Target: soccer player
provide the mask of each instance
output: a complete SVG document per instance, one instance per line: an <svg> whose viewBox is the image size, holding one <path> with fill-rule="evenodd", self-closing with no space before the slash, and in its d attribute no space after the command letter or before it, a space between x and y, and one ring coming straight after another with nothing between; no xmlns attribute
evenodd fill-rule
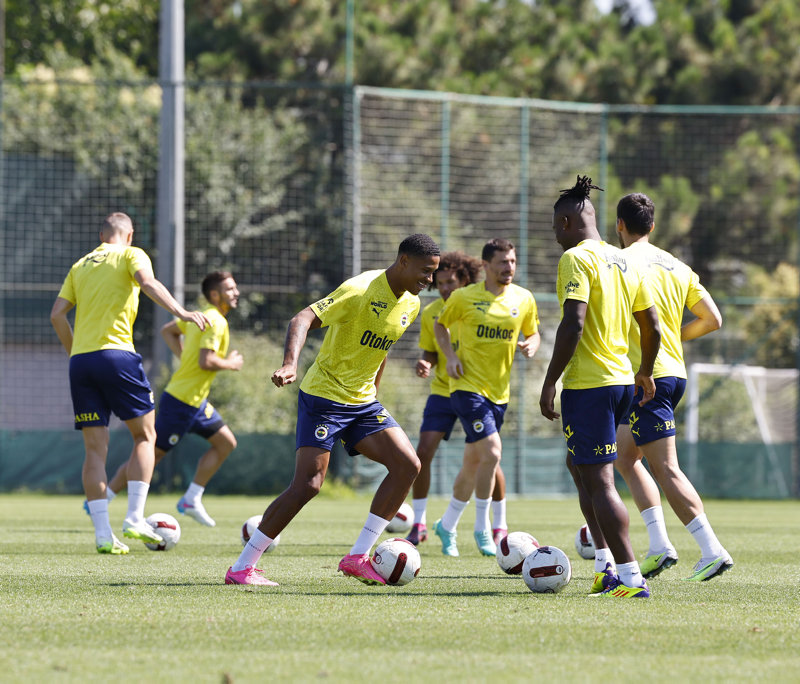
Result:
<svg viewBox="0 0 800 684"><path fill-rule="evenodd" d="M452 497L442 518L435 523L433 530L440 537L444 556L459 556L455 528L474 490L476 506L474 537L480 553L489 556L496 556L496 546L489 523L489 504L502 451L500 432L510 396L510 376L515 352L518 348L526 358L532 358L540 345L537 308L532 292L512 283L516 269L516 254L514 245L506 239L492 239L484 245L482 252L485 281L455 290L445 304L434 327L437 342L447 358L446 369L448 373L451 405L458 416L467 435L462 467L455 479ZM453 346L451 329L456 333L457 349ZM521 332L525 340L518 341Z"/></svg>
<svg viewBox="0 0 800 684"><path fill-rule="evenodd" d="M82 477L99 553L121 555L130 550L113 535L109 520L105 468L109 439L108 423L111 411L125 422L135 442L128 469L128 510L123 525L123 536L149 543L161 543L162 539L144 519L144 508L154 465L154 406L151 388L133 344L132 327L137 314L140 290L172 314L203 329L209 323L203 313L186 311L153 275L150 259L142 249L131 246L134 230L132 220L124 213L112 213L106 218L100 233L101 245L72 265L52 308L50 318L59 340L70 355L69 374L76 429L82 430L85 448ZM74 332L66 315L74 306L76 310Z"/></svg>
<svg viewBox="0 0 800 684"><path fill-rule="evenodd" d="M421 463L421 470L412 487L412 504L415 522L406 539L415 545L427 540L426 511L431 475L431 463L442 440L448 440L458 417L450 403L449 378L446 371L446 357L437 344L434 333L434 324L446 301L454 290L476 282L482 268L481 261L458 251L441 254L439 267L429 288L437 287L440 297L423 309L421 315L421 329L419 345L423 352L416 365L416 374L422 378L429 378L435 365L430 393L425 406L418 445L416 451ZM507 534L505 488L505 480L502 468L498 465L491 506L494 521L493 534L496 543ZM453 335L452 344L458 344Z"/></svg>
<svg viewBox="0 0 800 684"><path fill-rule="evenodd" d="M562 423L568 449L567 464L578 490L580 504L596 546L595 577L591 592L616 597L649 597L650 593L633 553L628 535L629 515L615 487L613 462L616 458L616 428L631 406L635 384L643 388L642 405L654 396L653 367L660 341L657 313L643 271L619 249L602 241L597 229L594 208L589 198L591 189L597 189L588 177L579 177L574 187L563 191L553 207L553 228L556 239L565 251L558 263L557 294L563 312L540 398L540 410L549 421L561 417L554 408L557 381L564 374L561 397ZM631 315L635 318L641 330L641 364L635 376L627 354Z"/></svg>
<svg viewBox="0 0 800 684"><path fill-rule="evenodd" d="M700 337L721 327L722 319L717 306L694 272L671 254L650 244L649 236L654 228L654 204L645 194L636 193L624 196L617 205L617 232L626 257L644 265L660 322L662 342L654 367L656 390L654 399L641 407L634 406L627 419L617 430L618 457L615 466L623 477L646 524L649 536L649 549L641 567L642 574L649 579L678 562L678 556L667 534L657 481L675 513L700 547L701 557L688 581L705 581L717 576L734 566L731 557L718 540L707 518L699 495L679 466L675 441L676 427L674 411L685 390L686 378L682 342ZM639 362L639 328L634 322L631 326L629 356L635 368ZM695 315L695 319L681 325L685 306ZM641 462L643 457L647 459L652 476Z"/></svg>
<svg viewBox="0 0 800 684"><path fill-rule="evenodd" d="M368 560L371 549L405 499L421 466L407 435L377 399L377 390L388 352L415 319L420 309L419 293L431 283L439 262L439 247L428 235L414 234L401 241L395 262L385 270L367 271L344 282L334 292L297 313L289 322L282 366L272 374L272 382L280 388L296 381L299 356L309 330L325 326L329 327L317 357L300 384L296 438L295 474L289 487L272 502L235 564L226 571L225 584L276 585L255 568L264 551L305 505L318 493L327 473L332 445L340 438L351 455L359 453L385 466L388 472L375 493L365 525L349 553L339 563L338 570L366 584L386 584Z"/></svg>
<svg viewBox="0 0 800 684"><path fill-rule="evenodd" d="M162 326L161 333L172 352L181 360L160 398L155 424L156 433L155 456L156 465L175 446L186 433L195 433L209 441L211 447L201 456L191 483L177 505L177 510L204 525L214 527L216 523L207 513L201 499L206 485L236 446L235 436L217 411L207 400L211 385L218 371L239 371L243 364L243 357L236 349L228 353L229 341L227 314L238 306L239 292L232 274L226 271L215 271L207 275L202 282L201 291L209 304L201 311L211 324L203 331L180 320L174 320ZM122 464L108 485L109 501L125 486L127 462Z"/></svg>

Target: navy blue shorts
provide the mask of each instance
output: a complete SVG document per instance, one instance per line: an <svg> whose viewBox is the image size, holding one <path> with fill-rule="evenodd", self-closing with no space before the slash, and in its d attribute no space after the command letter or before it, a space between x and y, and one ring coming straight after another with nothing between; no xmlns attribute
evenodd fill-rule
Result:
<svg viewBox="0 0 800 684"><path fill-rule="evenodd" d="M508 404L496 404L479 394L466 391L458 390L451 393L450 400L453 408L459 418L467 436L465 442L473 443L489 436L495 432L499 433L504 421L504 415Z"/></svg>
<svg viewBox="0 0 800 684"><path fill-rule="evenodd" d="M215 408L206 400L198 407L191 406L164 392L160 397L155 424L156 434L156 447L166 452L175 446L186 433L196 434L206 439L210 438L224 426L225 422Z"/></svg>
<svg viewBox="0 0 800 684"><path fill-rule="evenodd" d="M135 352L109 349L74 355L70 358L69 367L70 387L75 418L75 429L96 426L107 426L112 412L124 421L144 415L154 410L154 396L142 365L141 356Z"/></svg>
<svg viewBox="0 0 800 684"><path fill-rule="evenodd" d="M643 406L639 406L638 402L642 396L642 389L637 387L635 396L630 411L624 420L630 427L634 441L639 446L676 434L676 424L674 411L685 391L686 379L674 377L655 378L656 389L655 396Z"/></svg>
<svg viewBox="0 0 800 684"><path fill-rule="evenodd" d="M422 424L420 428L420 432L439 432L444 433L443 440L448 440L458 417L451 404L450 397L432 394L428 398L424 410Z"/></svg>
<svg viewBox="0 0 800 684"><path fill-rule="evenodd" d="M400 427L397 422L377 400L363 405L346 405L306 393L300 390L298 400L298 413L296 429L296 448L311 446L330 451L336 439L340 439L351 456L358 454L355 445L368 436L391 427Z"/></svg>
<svg viewBox="0 0 800 684"><path fill-rule="evenodd" d="M614 461L617 457L616 428L629 413L634 394L634 385L624 385L575 390L563 389L561 395L561 412L563 429L573 464L600 464Z"/></svg>

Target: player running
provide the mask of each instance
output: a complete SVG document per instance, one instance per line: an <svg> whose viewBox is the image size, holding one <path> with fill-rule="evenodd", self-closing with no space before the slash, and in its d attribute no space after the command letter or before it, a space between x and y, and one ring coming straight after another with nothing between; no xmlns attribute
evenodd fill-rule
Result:
<svg viewBox="0 0 800 684"><path fill-rule="evenodd" d="M439 262L439 248L429 236L417 233L401 241L395 262L385 270L367 271L344 282L334 292L296 314L289 323L282 366L272 374L272 381L278 388L296 382L299 355L310 329L329 327L317 357L300 385L296 434L296 466L292 483L267 507L261 522L225 578L225 584L276 585L255 568L265 549L319 491L326 476L332 445L340 438L351 455L359 453L387 467L388 473L376 491L365 525L349 553L339 562L339 571L366 584L385 584L385 580L373 570L369 558L370 550L402 504L421 466L407 435L377 399L377 390L388 352L416 318L420 308L419 293L431 283Z"/></svg>
<svg viewBox="0 0 800 684"><path fill-rule="evenodd" d="M476 507L474 537L480 553L487 556L496 556L496 547L489 521L489 505L502 452L500 433L510 396L510 376L515 352L518 348L526 358L532 358L540 345L537 308L532 292L512 283L516 269L516 252L513 243L503 239L493 239L484 245L482 252L485 281L460 288L451 294L434 326L437 343L447 358L446 369L449 376L450 401L467 435L462 467L455 480L451 499L443 516L434 525L434 532L441 538L443 555L458 556L456 530L458 522L474 490ZM457 349L452 342L453 332L456 336ZM521 333L525 338L518 342Z"/></svg>
<svg viewBox="0 0 800 684"><path fill-rule="evenodd" d="M218 371L239 371L243 364L243 357L236 349L228 353L229 341L228 313L238 306L239 292L232 274L226 271L217 271L207 274L200 287L208 304L202 311L211 324L202 331L179 320L174 320L162 326L161 333L170 349L181 362L160 397L156 419L155 463L159 463L187 432L197 434L210 442L210 448L200 457L192 482L177 504L177 511L204 525L214 527L216 523L207 513L201 498L207 484L236 446L235 436L217 411L207 400L211 385ZM127 462L122 464L108 485L108 499L112 499L125 485Z"/></svg>
<svg viewBox="0 0 800 684"><path fill-rule="evenodd" d="M563 311L540 398L540 410L551 421L561 416L554 409L557 380L564 374L561 397L562 423L568 451L567 464L578 490L580 504L596 546L595 565L596 577L591 592L616 597L649 597L650 593L631 548L628 532L629 520L628 512L615 487L613 462L617 457L616 428L631 406L635 384L643 388L642 405L652 398L656 390L652 375L660 338L657 314L643 271L619 249L602 241L597 229L594 208L589 198L591 189L597 189L585 175L572 188L563 191L554 206L553 227L556 239L565 251L558 263L557 294ZM638 321L641 332L641 364L635 376L627 354L631 315Z"/></svg>
<svg viewBox="0 0 800 684"><path fill-rule="evenodd" d="M427 498L430 489L431 463L442 440L448 440L458 417L450 404L449 377L446 370L446 357L437 344L434 333L434 324L446 301L454 290L476 282L482 268L481 261L458 251L442 253L431 288L437 287L440 297L426 306L420 315L421 325L419 345L424 352L416 365L416 374L422 378L428 378L435 367L429 396L425 405L417 450L421 465L421 470L412 487L412 505L415 521L406 539L416 545L427 540L428 534L426 522ZM507 533L505 488L505 479L502 468L498 465L492 498L493 536L496 544ZM456 337L452 335L452 343L457 345Z"/></svg>
<svg viewBox="0 0 800 684"><path fill-rule="evenodd" d="M124 213L112 213L106 218L100 233L101 244L72 266L52 307L50 318L59 340L70 355L69 374L76 429L82 430L85 448L82 478L99 554L127 555L129 548L117 539L110 526L106 493L106 463L109 440L108 422L112 412L124 421L133 438L134 444L128 471L128 509L123 525L123 536L149 543L161 543L162 539L144 519L144 508L154 465L154 410L153 393L133 344L132 328L138 311L140 289L165 309L183 321L192 323L202 330L209 324L203 312L187 312L153 275L151 262L144 250L131 246L134 230L132 220ZM74 334L66 315L76 307Z"/></svg>
<svg viewBox="0 0 800 684"><path fill-rule="evenodd" d="M649 549L641 567L642 576L650 578L677 563L678 555L667 534L657 481L675 513L700 547L701 557L687 581L705 581L721 574L733 566L731 557L718 540L706 516L700 496L679 466L676 448L676 425L674 411L684 393L687 377L684 363L682 342L700 337L721 327L722 319L715 302L700 283L697 274L671 254L650 244L649 236L654 228L654 206L652 200L643 193L625 195L617 205L617 232L626 257L644 265L660 322L662 342L654 367L656 390L654 399L640 407L634 405L629 415L617 431L618 457L615 466L625 480L647 527L649 538ZM639 325L631 323L629 356L634 367L639 366ZM697 317L682 326L684 308L688 308ZM652 474L641 463L644 456Z"/></svg>

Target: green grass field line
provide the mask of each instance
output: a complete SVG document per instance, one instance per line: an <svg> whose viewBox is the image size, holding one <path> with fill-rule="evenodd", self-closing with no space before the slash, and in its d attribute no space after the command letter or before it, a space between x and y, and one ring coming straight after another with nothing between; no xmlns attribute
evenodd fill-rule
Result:
<svg viewBox="0 0 800 684"><path fill-rule="evenodd" d="M800 681L800 574L797 567L800 502L707 501L707 515L736 563L732 572L701 584L681 582L700 555L695 544L671 512L667 512L667 526L681 558L678 565L650 582L653 598L643 601L587 598L593 564L578 557L572 541L581 521L576 499L509 501L509 524L567 552L573 564L573 580L560 595L533 595L519 577L504 576L493 559L480 556L471 537L474 507L468 507L459 526L461 558L443 558L436 537L421 546L422 570L418 579L404 587L367 587L336 572L338 562L355 539L367 513L369 498L314 500L283 533L280 547L259 565L280 588L225 587L223 575L240 551L239 531L245 519L264 510L266 499L205 496L204 503L219 525L207 529L174 512L177 496L151 496L146 510L174 513L184 528L180 544L172 552L151 552L135 541L125 558L95 554L91 526L78 498L24 494L0 496L0 682L62 681L233 682L378 680L391 682L572 681ZM631 504L631 536L638 555L646 550L646 532ZM111 503L112 525L120 529L126 506L124 497ZM429 505L429 525L444 511L446 500L434 499Z"/></svg>

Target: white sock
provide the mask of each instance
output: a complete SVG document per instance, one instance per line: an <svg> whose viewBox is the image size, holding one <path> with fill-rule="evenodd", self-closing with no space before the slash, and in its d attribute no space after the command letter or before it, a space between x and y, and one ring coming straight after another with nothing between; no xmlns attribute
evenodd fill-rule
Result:
<svg viewBox="0 0 800 684"><path fill-rule="evenodd" d="M469 501L461 501L453 497L451 499L445 512L441 519L442 528L446 531L451 532L455 531L461 516Z"/></svg>
<svg viewBox="0 0 800 684"><path fill-rule="evenodd" d="M648 555L657 554L669 549L674 548L669 539L666 528L662 506L658 505L647 509L640 513L646 525L649 538L649 546Z"/></svg>
<svg viewBox="0 0 800 684"><path fill-rule="evenodd" d="M493 529L507 529L508 527L506 519L506 499L504 498L498 501L492 500L491 504L492 518L493 522L492 525Z"/></svg>
<svg viewBox="0 0 800 684"><path fill-rule="evenodd" d="M491 500L490 498L484 499L480 499L476 497L475 500L476 513L474 530L478 532L483 531L490 530L489 507Z"/></svg>
<svg viewBox="0 0 800 684"><path fill-rule="evenodd" d="M193 505L199 502L203 494L205 488L193 482L192 482L187 489L183 497L186 503Z"/></svg>
<svg viewBox="0 0 800 684"><path fill-rule="evenodd" d="M640 587L645 585L645 580L641 574L638 562L635 560L628 563L622 563L617 566L617 573L620 579L621 583L628 587Z"/></svg>
<svg viewBox="0 0 800 684"><path fill-rule="evenodd" d="M611 563L611 569L614 574L617 574L617 570L613 555L609 548L603 548L595 550L594 572L603 572L606 568L607 563Z"/></svg>
<svg viewBox="0 0 800 684"><path fill-rule="evenodd" d="M91 519L95 530L96 541L102 541L112 539L113 533L110 524L108 509L108 499L99 499L97 500L87 501Z"/></svg>
<svg viewBox="0 0 800 684"><path fill-rule="evenodd" d="M261 557L273 540L257 529L251 536L237 560L232 567L233 572L239 572L249 566L255 568Z"/></svg>
<svg viewBox="0 0 800 684"><path fill-rule="evenodd" d="M426 525L426 519L427 497L426 498L412 499L412 506L414 513L414 520L415 524Z"/></svg>
<svg viewBox="0 0 800 684"><path fill-rule="evenodd" d="M106 487L106 498L109 502L113 500L117 495L114 491L109 488L111 487Z"/></svg>
<svg viewBox="0 0 800 684"><path fill-rule="evenodd" d="M132 480L128 482L128 509L126 519L133 523L138 523L144 520L144 509L149 488L149 483Z"/></svg>
<svg viewBox="0 0 800 684"><path fill-rule="evenodd" d="M701 555L703 559L715 558L723 554L724 549L717 538L709 522L705 513L702 513L686 525L686 529L691 533L701 550Z"/></svg>
<svg viewBox="0 0 800 684"><path fill-rule="evenodd" d="M350 551L350 555L362 555L370 553L373 546L390 521L382 518L371 513L369 513L366 521L358 538Z"/></svg>

